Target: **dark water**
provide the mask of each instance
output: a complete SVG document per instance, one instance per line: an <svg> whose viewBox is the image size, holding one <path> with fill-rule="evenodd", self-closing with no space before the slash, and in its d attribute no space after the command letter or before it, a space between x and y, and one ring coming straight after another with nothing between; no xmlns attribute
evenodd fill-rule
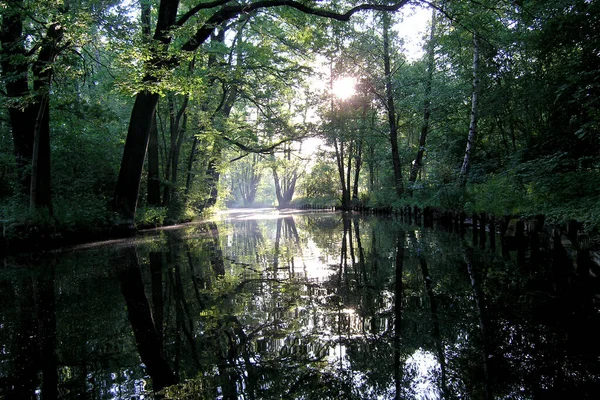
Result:
<svg viewBox="0 0 600 400"><path fill-rule="evenodd" d="M405 225L392 219L323 213L289 215L265 211L256 215L242 210L218 221L155 232L140 239L45 256L23 255L5 261L0 270L0 399L217 399L435 399L439 398L496 399L580 399L600 397L600 338L597 287L591 282L574 279L557 264L519 264L488 250L483 250L458 235Z"/></svg>

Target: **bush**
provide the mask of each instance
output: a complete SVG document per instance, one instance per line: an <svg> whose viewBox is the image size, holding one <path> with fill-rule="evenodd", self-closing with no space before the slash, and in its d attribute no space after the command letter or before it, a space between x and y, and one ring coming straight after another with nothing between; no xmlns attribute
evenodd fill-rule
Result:
<svg viewBox="0 0 600 400"><path fill-rule="evenodd" d="M135 220L136 228L140 229L145 228L150 228L162 226L167 218L168 210L166 207L156 207L147 206L138 208L136 213Z"/></svg>

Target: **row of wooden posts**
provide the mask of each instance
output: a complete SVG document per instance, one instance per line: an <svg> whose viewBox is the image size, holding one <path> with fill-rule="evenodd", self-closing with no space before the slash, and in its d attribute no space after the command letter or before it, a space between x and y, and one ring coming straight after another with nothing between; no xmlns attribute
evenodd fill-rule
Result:
<svg viewBox="0 0 600 400"><path fill-rule="evenodd" d="M594 248L589 236L579 221L571 220L562 225L546 224L545 215L537 215L530 218L510 216L499 217L484 213L473 213L468 215L464 212L444 211L428 207L423 208L406 206L399 209L399 217L407 223L454 232L464 236L470 226L473 245L485 249L487 245L491 251L495 251L498 238L503 256L509 256L511 252L516 251L517 263L524 264L528 258L534 263L539 262L550 264L556 273L591 278L600 284L600 251Z"/></svg>

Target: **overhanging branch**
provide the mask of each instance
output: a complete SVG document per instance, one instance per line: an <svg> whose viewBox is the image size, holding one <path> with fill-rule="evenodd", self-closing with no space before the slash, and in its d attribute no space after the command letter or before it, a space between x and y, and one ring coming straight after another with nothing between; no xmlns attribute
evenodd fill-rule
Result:
<svg viewBox="0 0 600 400"><path fill-rule="evenodd" d="M275 149L285 143L289 142L303 139L309 136L306 135L300 136L299 137L287 138L282 139L275 143L271 145L263 147L254 147L248 146L234 139L232 139L222 135L219 135L219 137L229 143L234 145L247 153L239 157L230 160L231 163L242 158L249 154L253 153L258 154L268 154L272 153Z"/></svg>
<svg viewBox="0 0 600 400"><path fill-rule="evenodd" d="M355 6L344 13L339 13L321 8L311 7L293 0L262 0L250 4L231 6L226 5L207 19L203 25L181 48L184 51L194 51L208 39L215 27L228 20L242 13L249 13L261 9L279 7L287 7L295 9L303 13L320 17L342 21L348 21L355 14L362 11L372 10L387 11L397 11L409 2L409 0L402 0L390 5L370 4L368 3ZM219 0L212 3L204 3L207 4L218 4ZM193 14L186 18L187 21ZM197 12L201 9L197 7ZM223 0L222 4L226 4Z"/></svg>

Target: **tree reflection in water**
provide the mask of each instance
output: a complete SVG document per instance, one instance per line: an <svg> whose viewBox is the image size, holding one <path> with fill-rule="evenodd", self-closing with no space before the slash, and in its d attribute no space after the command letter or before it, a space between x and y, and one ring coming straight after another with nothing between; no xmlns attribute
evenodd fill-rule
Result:
<svg viewBox="0 0 600 400"><path fill-rule="evenodd" d="M594 398L600 376L598 333L597 286L589 282L558 282L557 265L518 265L448 233L404 225L392 219L330 213L255 216L243 213L217 221L157 232L134 243L52 256L33 266L11 260L1 274L0 338L1 342L0 398L81 398L115 399L139 396L178 399L249 399L502 398L537 398L572 395L578 398Z"/></svg>

